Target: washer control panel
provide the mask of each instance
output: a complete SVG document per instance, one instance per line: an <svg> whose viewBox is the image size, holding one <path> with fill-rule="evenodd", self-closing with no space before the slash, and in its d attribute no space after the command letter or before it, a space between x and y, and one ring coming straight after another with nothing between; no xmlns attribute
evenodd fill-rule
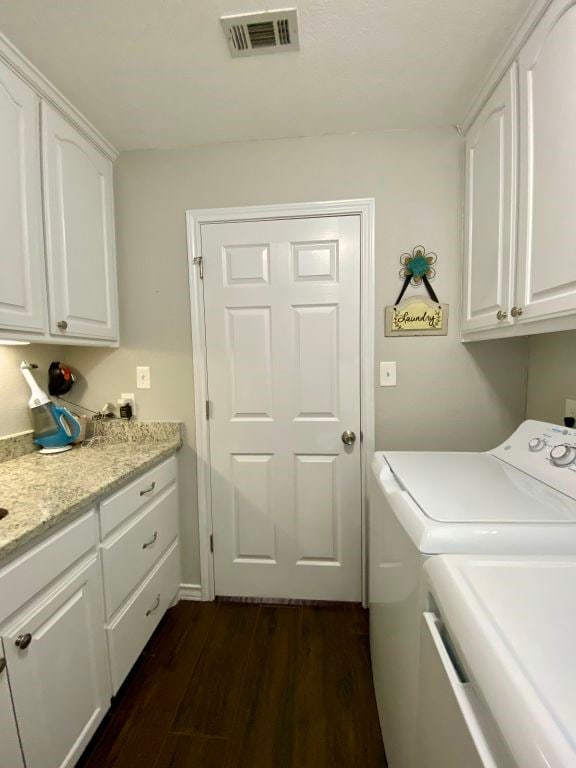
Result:
<svg viewBox="0 0 576 768"><path fill-rule="evenodd" d="M516 467L552 487L576 499L576 430L544 422L529 420L522 423L506 442L489 452L509 464Z"/></svg>

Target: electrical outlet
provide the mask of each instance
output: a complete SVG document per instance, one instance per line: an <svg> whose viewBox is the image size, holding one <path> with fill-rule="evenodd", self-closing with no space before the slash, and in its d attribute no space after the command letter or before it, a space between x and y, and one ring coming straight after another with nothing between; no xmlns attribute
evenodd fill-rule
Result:
<svg viewBox="0 0 576 768"><path fill-rule="evenodd" d="M138 366L136 369L136 374L137 388L142 389L151 389L150 367L146 366Z"/></svg>
<svg viewBox="0 0 576 768"><path fill-rule="evenodd" d="M133 393L122 393L119 398L117 402L119 411L120 406L129 403L132 408L132 417L136 417L136 410L135 397Z"/></svg>
<svg viewBox="0 0 576 768"><path fill-rule="evenodd" d="M566 399L565 404L565 417L571 417L576 418L576 400L570 399Z"/></svg>

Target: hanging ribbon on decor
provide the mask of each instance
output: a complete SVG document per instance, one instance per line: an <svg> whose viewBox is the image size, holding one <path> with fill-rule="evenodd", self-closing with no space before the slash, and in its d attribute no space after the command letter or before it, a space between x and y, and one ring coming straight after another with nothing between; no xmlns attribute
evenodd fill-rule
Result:
<svg viewBox="0 0 576 768"><path fill-rule="evenodd" d="M424 246L418 245L413 248L411 253L405 253L400 257L401 269L399 274L403 284L395 304L385 308L385 332L387 336L447 335L448 305L440 302L431 284L436 274L435 265L438 257L434 252L427 252ZM430 298L420 294L404 299L407 288L410 284L417 288L423 284Z"/></svg>

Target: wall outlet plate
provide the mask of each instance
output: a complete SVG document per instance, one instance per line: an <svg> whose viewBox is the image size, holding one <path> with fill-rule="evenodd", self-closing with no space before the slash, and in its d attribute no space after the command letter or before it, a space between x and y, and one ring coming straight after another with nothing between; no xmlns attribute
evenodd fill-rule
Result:
<svg viewBox="0 0 576 768"><path fill-rule="evenodd" d="M576 418L576 399L566 399L565 404L565 411L564 415L567 417L571 417Z"/></svg>

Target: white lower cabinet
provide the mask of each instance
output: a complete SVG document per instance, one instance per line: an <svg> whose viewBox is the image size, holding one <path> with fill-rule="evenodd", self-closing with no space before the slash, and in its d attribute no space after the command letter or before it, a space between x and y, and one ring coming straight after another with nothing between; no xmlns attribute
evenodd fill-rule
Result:
<svg viewBox="0 0 576 768"><path fill-rule="evenodd" d="M1 642L0 643L0 764L1 768L24 768L24 764L16 721L12 705L5 659Z"/></svg>
<svg viewBox="0 0 576 768"><path fill-rule="evenodd" d="M2 637L17 721L27 768L48 768L73 765L109 707L110 689L103 621L101 581L97 552L93 552L84 561L12 619L2 630Z"/></svg>
<svg viewBox="0 0 576 768"><path fill-rule="evenodd" d="M170 458L101 502L99 510L91 510L0 569L0 768L73 768L110 705L112 693L116 693L168 607L174 602L181 581L178 536L178 494L175 458ZM113 518L102 510L115 510Z"/></svg>

